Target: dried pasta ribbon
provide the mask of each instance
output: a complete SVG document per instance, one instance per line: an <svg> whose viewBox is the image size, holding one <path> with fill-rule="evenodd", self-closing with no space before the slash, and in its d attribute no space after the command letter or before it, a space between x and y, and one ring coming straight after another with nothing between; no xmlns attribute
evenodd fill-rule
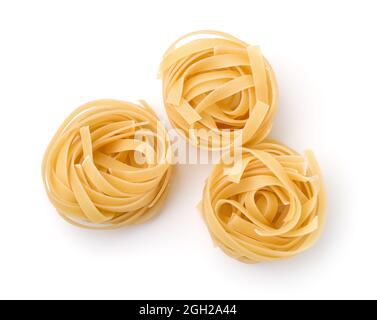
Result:
<svg viewBox="0 0 377 320"><path fill-rule="evenodd" d="M312 152L308 150L303 157L289 148L271 140L267 140L251 148L245 147L241 149L242 156L232 156L230 163L223 161L214 168L205 186L203 200L200 207L209 230L215 243L228 255L245 263L255 263L283 259L293 256L312 246L320 235L325 221L326 196L324 184L319 167Z"/></svg>
<svg viewBox="0 0 377 320"><path fill-rule="evenodd" d="M56 133L46 151L42 167L42 174L47 193L52 203L65 220L77 226L94 229L109 229L144 222L155 214L168 186L172 168L172 152L171 145L167 132L149 106L142 100L141 105L115 100L98 100L86 104L74 111L64 122Z"/></svg>
<svg viewBox="0 0 377 320"><path fill-rule="evenodd" d="M261 141L268 135L277 109L278 97L277 83L272 68L262 54L258 46L252 46L228 34L215 31L197 31L189 34L177 40L166 52L160 67L160 76L163 82L163 95L166 109L172 125L183 135L199 146L211 149L225 148L234 143L235 137L231 134L242 133L242 141L240 145L247 143L255 144ZM198 38L181 45L182 42L194 36ZM230 139L224 139L224 132L231 135ZM201 131L211 134L197 134Z"/></svg>

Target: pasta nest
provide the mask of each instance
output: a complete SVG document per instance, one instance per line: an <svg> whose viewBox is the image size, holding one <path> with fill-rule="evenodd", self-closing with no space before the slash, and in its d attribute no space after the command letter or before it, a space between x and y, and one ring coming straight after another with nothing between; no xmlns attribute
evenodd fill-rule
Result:
<svg viewBox="0 0 377 320"><path fill-rule="evenodd" d="M303 157L294 151L276 142L267 140L251 148L243 147L236 158L236 153L221 161L213 170L205 186L201 209L206 223L214 241L227 255L246 263L255 263L282 259L293 256L305 250L315 243L323 228L325 217L326 195L319 167L311 151L307 151Z"/></svg>
<svg viewBox="0 0 377 320"><path fill-rule="evenodd" d="M64 122L56 133L47 149L44 159L42 169L43 180L50 200L64 219L73 224L83 227L99 229L107 229L144 222L153 216L166 191L172 171L171 160L171 145L167 132L149 106L142 100L140 105L116 100L100 100L85 104L72 113Z"/></svg>
<svg viewBox="0 0 377 320"><path fill-rule="evenodd" d="M189 34L177 40L166 52L160 67L160 76L163 82L163 96L167 113L172 124L182 136L187 138L200 147L210 149L224 149L236 143L240 146L248 142L254 144L260 142L267 136L271 129L273 119L277 110L278 96L277 83L271 66L263 56L258 46L252 46L228 34L215 31L197 31ZM200 37L185 43L181 44L192 37Z"/></svg>

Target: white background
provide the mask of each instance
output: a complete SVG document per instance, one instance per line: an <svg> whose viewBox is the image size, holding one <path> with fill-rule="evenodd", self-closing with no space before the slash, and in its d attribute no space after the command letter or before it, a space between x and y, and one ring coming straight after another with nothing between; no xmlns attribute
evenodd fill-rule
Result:
<svg viewBox="0 0 377 320"><path fill-rule="evenodd" d="M376 95L377 77L376 14L375 1L203 1L142 1L78 1L35 1L0 0L0 153L0 298L85 298L164 299L197 298L239 299L284 298L377 298L377 277L376 142L377 112ZM216 29L231 33L250 43L259 45L276 72L281 92L280 108L272 134L298 151L313 148L325 175L329 197L328 220L324 234L314 248L290 260L260 265L245 265L231 259L214 247L196 207L211 166L178 166L172 181L172 191L162 212L158 217L145 225L108 232L85 231L71 226L60 218L48 200L42 185L40 167L44 151L53 134L66 116L78 106L93 99L110 98L134 101L140 98L147 100L162 118L166 120L161 94L161 84L156 77L161 57L165 49L179 36L197 29Z"/></svg>

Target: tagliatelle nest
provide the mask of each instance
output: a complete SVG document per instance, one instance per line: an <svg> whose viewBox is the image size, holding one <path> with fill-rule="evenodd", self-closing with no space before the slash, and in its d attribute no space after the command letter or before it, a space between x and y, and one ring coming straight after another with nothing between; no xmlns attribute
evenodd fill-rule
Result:
<svg viewBox="0 0 377 320"><path fill-rule="evenodd" d="M172 170L171 161L171 145L167 132L151 109L145 102L141 101L141 105L113 100L100 100L86 104L75 111L66 119L53 138L45 154L42 170L43 178L48 196L60 214L70 223L80 226L90 228L108 229L142 222L152 217L166 192Z"/></svg>
<svg viewBox="0 0 377 320"><path fill-rule="evenodd" d="M314 244L322 230L325 219L326 196L324 186L319 167L312 152L308 150L303 157L290 149L274 141L266 141L250 148L244 147L240 153L229 156L229 165L223 161L214 168L206 184L201 209L206 223L215 243L228 255L243 262L252 263L275 260L291 257L305 250Z"/></svg>
<svg viewBox="0 0 377 320"><path fill-rule="evenodd" d="M268 135L277 109L278 97L277 83L272 69L257 46L252 46L230 35L214 31L199 31L187 35L177 40L166 52L160 67L160 76L163 81L163 95L166 109L171 123L181 134L201 147L213 149L225 148L234 143L237 138L236 133L242 133L242 142L236 142L240 145L248 142L254 144L261 141ZM186 43L181 43L194 36L198 38Z"/></svg>

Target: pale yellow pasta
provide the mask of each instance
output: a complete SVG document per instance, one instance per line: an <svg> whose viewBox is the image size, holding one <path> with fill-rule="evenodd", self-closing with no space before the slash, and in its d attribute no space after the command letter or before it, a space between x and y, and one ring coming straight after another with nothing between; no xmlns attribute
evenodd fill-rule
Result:
<svg viewBox="0 0 377 320"><path fill-rule="evenodd" d="M244 147L239 155L230 156L230 162L223 161L214 168L205 186L203 198L200 207L206 223L214 241L227 255L246 263L255 263L283 259L296 255L313 245L321 233L325 220L326 194L320 170L312 152L308 150L303 157L289 148L273 141L266 141L252 147Z"/></svg>
<svg viewBox="0 0 377 320"><path fill-rule="evenodd" d="M167 132L149 106L143 101L139 104L113 100L98 100L86 104L74 111L64 122L56 133L46 151L42 167L43 180L50 200L64 219L77 226L95 229L109 229L143 222L152 217L166 192L172 170L171 161L171 145Z"/></svg>
<svg viewBox="0 0 377 320"><path fill-rule="evenodd" d="M172 125L184 136L201 147L212 149L225 148L234 143L234 133L242 133L243 141L239 144L250 143L254 144L263 140L269 133L277 109L278 97L277 85L273 71L269 64L262 54L259 47L250 45L230 35L215 31L197 31L189 34L177 40L166 52L160 67L160 76L163 82L163 96L167 112ZM192 37L200 37L186 43L182 43Z"/></svg>

